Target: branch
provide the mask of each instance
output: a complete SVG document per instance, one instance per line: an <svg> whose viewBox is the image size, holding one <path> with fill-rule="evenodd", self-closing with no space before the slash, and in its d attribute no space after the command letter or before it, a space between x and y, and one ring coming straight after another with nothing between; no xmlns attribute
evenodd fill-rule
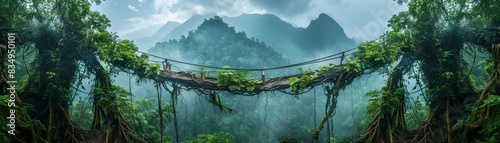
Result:
<svg viewBox="0 0 500 143"><path fill-rule="evenodd" d="M492 51L491 46L491 44L495 44L500 43L500 29L499 27L495 27L493 28L475 29L465 29L461 30L458 35L466 42L474 44L483 47L490 52Z"/></svg>

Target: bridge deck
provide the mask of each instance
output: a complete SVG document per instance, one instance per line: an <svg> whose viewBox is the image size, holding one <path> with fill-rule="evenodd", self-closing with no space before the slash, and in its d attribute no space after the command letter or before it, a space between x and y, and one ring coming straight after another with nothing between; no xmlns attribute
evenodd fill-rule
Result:
<svg viewBox="0 0 500 143"><path fill-rule="evenodd" d="M268 79L261 84L257 85L254 91L230 91L229 87L225 87L217 86L217 78L210 77L206 77L203 79L198 75L194 74L191 72L172 72L162 71L161 77L165 78L163 80L177 83L189 88L208 90L224 91L240 93L259 93L265 91L276 91L290 89L290 85L289 78L294 77L300 78L302 76L309 76L315 73L314 72L307 74L300 74L283 76L274 78ZM305 88L320 85L324 83L336 83L339 78L345 79L349 76L353 76L344 70L343 66L338 66L326 71L319 73L317 78L314 78Z"/></svg>

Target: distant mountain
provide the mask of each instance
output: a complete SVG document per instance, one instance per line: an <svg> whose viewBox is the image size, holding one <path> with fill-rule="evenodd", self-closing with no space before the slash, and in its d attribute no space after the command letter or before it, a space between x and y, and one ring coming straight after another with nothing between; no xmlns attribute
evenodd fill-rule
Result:
<svg viewBox="0 0 500 143"><path fill-rule="evenodd" d="M132 39L134 40L149 37L159 30L163 25L161 24L156 24L142 29L130 32L124 35L121 35L120 38L127 39ZM119 33L117 34L121 34L123 33Z"/></svg>
<svg viewBox="0 0 500 143"><path fill-rule="evenodd" d="M317 19L311 21L308 27L300 34L300 38L297 40L299 45L302 49L307 51L326 52L337 49L344 50L349 49L348 46L355 44L354 40L347 37L344 31L340 25L334 20L329 16L325 14L320 14Z"/></svg>
<svg viewBox="0 0 500 143"><path fill-rule="evenodd" d="M166 41L167 41L171 39L178 39L182 36L180 35L185 35L185 37L188 33L188 31L196 29L199 25L203 23L205 19L208 19L213 17L216 15L210 14L208 15L194 15L190 18L180 25L178 26L166 35L163 38L162 36L161 40L157 42Z"/></svg>
<svg viewBox="0 0 500 143"><path fill-rule="evenodd" d="M223 21L221 17L216 16L205 21L194 30L188 32L187 36L182 35L179 40L174 39L172 40L162 42L158 42L155 46L148 50L148 52L158 55L174 59L194 62L205 65L222 67L226 65L236 68L256 68L275 67L289 64L289 61L280 54L264 43L253 38L248 38L245 32L238 32Z"/></svg>
<svg viewBox="0 0 500 143"><path fill-rule="evenodd" d="M225 21L229 24L235 26L235 29L239 31L245 31L249 36L263 41L267 44L272 47L278 52L282 53L288 58L296 62L336 53L353 47L355 46L355 42L347 37L341 26L334 20L326 14L320 14L318 18L310 22L309 26L305 28L297 28L273 15L269 14L259 15L261 14L245 14L238 17L231 18L225 17Z"/></svg>
<svg viewBox="0 0 500 143"><path fill-rule="evenodd" d="M163 37L170 33L173 29L180 25L181 23L169 21L170 22L168 22L156 32L153 36L159 36Z"/></svg>
<svg viewBox="0 0 500 143"><path fill-rule="evenodd" d="M302 53L297 51L301 51L297 44L295 40L299 38L299 34L304 28L296 28L274 15L268 14L261 15L259 14L244 14L238 17L224 17L224 20L230 25L235 26L236 31L245 31L249 37L253 37L260 40L265 42L266 44L270 46L278 52L283 54L289 59L294 62L301 60L302 57L304 57Z"/></svg>
<svg viewBox="0 0 500 143"><path fill-rule="evenodd" d="M264 42L278 52L281 53L292 62L296 62L315 58L331 54L354 47L356 43L355 41L347 37L341 26L329 16L325 14L320 14L317 19L311 21L308 27L304 28L297 28L275 16L270 14L244 14L237 17L221 17L225 22L231 26L234 26L236 31L245 31L248 37L253 37L256 39ZM195 15L182 24L176 27L168 34L159 40L157 41L167 41L170 39L179 39L183 35L187 35L188 31L196 29L204 19L209 19L215 15ZM150 47L155 44L149 43Z"/></svg>
<svg viewBox="0 0 500 143"><path fill-rule="evenodd" d="M166 24L161 27L152 35L147 37L139 38L135 42L136 45L142 49L148 49L148 48L153 46L156 42L161 41L163 40L161 39L167 35L167 34L171 33L172 30L178 26L182 24L177 22L168 21Z"/></svg>

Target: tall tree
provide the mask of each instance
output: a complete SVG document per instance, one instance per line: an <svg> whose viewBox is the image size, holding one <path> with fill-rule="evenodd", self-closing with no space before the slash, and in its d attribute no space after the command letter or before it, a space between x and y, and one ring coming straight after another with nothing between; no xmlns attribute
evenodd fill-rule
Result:
<svg viewBox="0 0 500 143"><path fill-rule="evenodd" d="M484 132L483 136L471 136L471 130L477 131L487 126L475 124L468 130L456 131L452 130L452 126L461 124L462 118L476 118L474 113L468 115L466 110L467 103L465 99L476 98L476 108L481 108L484 100L492 95L497 95L497 71L496 60L497 46L500 42L499 29L500 14L494 11L500 7L500 2L493 0L480 1L476 0L442 1L427 1L415 0L406 3L409 9L393 16L389 21L389 26L393 29L383 36L378 42L383 48L374 51L376 46L368 46L369 48L361 49L355 57L361 59L361 63L371 68L375 61L381 61L377 59L386 55L382 54L376 55L370 53L388 50L397 50L397 57L401 57L399 63L402 67L398 66L390 70L391 75L388 81L388 85L383 89L382 102L381 106L389 104L389 108L378 108L390 110L379 110L377 116L360 141L393 142L421 141L450 142L465 140L465 138L455 138L451 135L458 134L468 137L466 142L477 140L484 141L482 137L486 137L488 133ZM422 80L426 88L425 93L426 100L430 107L430 117L414 132L409 132L405 127L404 114L404 96L409 94L394 93L393 87L404 87L404 82L393 79L401 79L401 74L408 74L410 68L418 69L422 77L417 77L417 80ZM471 47L490 54L494 64L493 68L486 72L493 74L485 88L474 88L469 67L477 66L464 59L464 53L470 52ZM499 112L495 110L482 110L493 119L491 115ZM400 99L391 104L391 96ZM401 4L405 2L397 1ZM461 117L465 115L469 117Z"/></svg>
<svg viewBox="0 0 500 143"><path fill-rule="evenodd" d="M91 2L86 0L44 0L40 1L9 1L2 9L1 33L6 34L10 32L18 33L17 50L33 50L35 54L27 74L19 75L20 79L27 79L17 91L20 100L15 100L21 111L28 111L18 115L21 130L16 136L7 136L12 140L34 142L51 142L61 140L75 142L85 142L89 141L102 142L116 142L143 141L137 138L121 115L119 108L115 103L121 92L126 91L121 88L113 85L109 77L111 69L116 66L125 69L131 69L140 77L159 73L159 66L155 64L147 64L147 55L136 55L137 48L131 41L121 40L115 35L105 30L110 26L109 21L104 15L90 10ZM92 92L94 107L94 118L91 131L83 131L69 117L68 109L74 95L72 91L74 82L80 75L75 73L85 70L95 76L94 87ZM6 79L6 73L2 73L3 83ZM6 43L6 38L2 38L2 43ZM2 58L6 52L2 48ZM102 66L102 62L112 67ZM3 89L10 85L3 84ZM144 74L147 70L150 74ZM7 93L2 90L2 94Z"/></svg>

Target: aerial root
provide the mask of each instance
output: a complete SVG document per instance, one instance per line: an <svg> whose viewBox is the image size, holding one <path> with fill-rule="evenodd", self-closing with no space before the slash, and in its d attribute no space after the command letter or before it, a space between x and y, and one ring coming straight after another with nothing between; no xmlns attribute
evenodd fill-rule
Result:
<svg viewBox="0 0 500 143"><path fill-rule="evenodd" d="M437 107L433 110L430 110L430 112L427 120L422 123L412 136L414 136L413 137L410 142L434 142L435 136L431 122L432 122L432 118L434 114L438 108Z"/></svg>
<svg viewBox="0 0 500 143"><path fill-rule="evenodd" d="M409 136L407 131L403 129L397 129L393 131L391 125L392 121L388 114L383 117L381 117L380 114L376 115L373 121L369 124L367 129L365 132L361 137L354 141L355 142L408 142L408 136Z"/></svg>
<svg viewBox="0 0 500 143"><path fill-rule="evenodd" d="M360 142L375 141L374 139L380 131L380 116L377 115L373 121L369 124L367 129L363 135L359 138L354 141L355 142Z"/></svg>
<svg viewBox="0 0 500 143"><path fill-rule="evenodd" d="M121 142L132 142L130 141L137 142L145 142L145 141L139 138L135 135L133 131L130 127L126 122L121 114L120 113L117 117L118 126L116 127L118 131L118 137L116 137L116 141Z"/></svg>

